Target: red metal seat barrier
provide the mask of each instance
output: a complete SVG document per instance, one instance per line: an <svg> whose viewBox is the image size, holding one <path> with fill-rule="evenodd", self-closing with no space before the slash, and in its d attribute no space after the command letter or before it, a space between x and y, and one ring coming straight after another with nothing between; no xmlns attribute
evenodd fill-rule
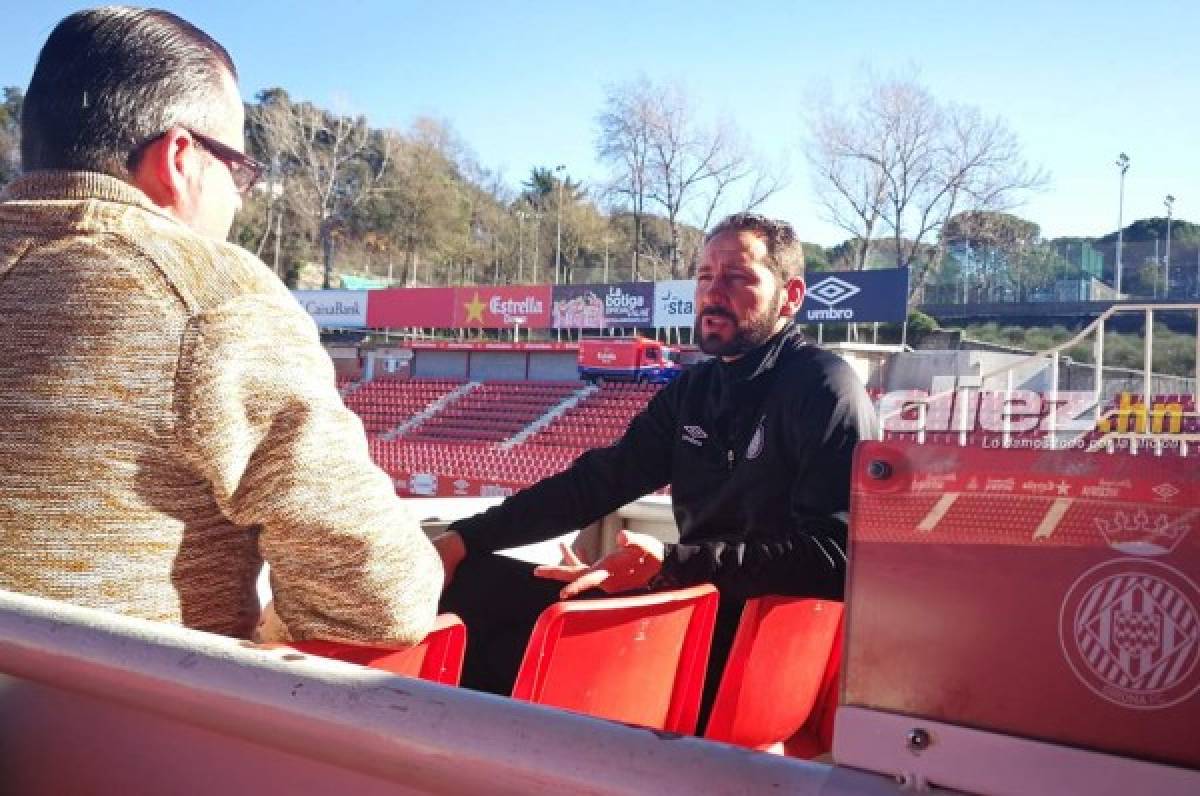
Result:
<svg viewBox="0 0 1200 796"><path fill-rule="evenodd" d="M541 614L532 632L513 691L514 698L619 721L684 734L694 733L718 603L717 591L711 584L653 594L556 603Z"/></svg>

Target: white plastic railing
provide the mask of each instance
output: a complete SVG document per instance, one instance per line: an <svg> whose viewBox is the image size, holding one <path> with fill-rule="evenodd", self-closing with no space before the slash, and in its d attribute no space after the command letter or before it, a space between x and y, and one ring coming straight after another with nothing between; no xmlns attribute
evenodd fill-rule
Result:
<svg viewBox="0 0 1200 796"><path fill-rule="evenodd" d="M919 400L908 401L893 411L879 417L879 438L883 439L888 426L909 410L915 401L918 408L918 441L924 441L928 404L955 396L965 412L969 390L987 385L990 380L1004 376L1006 384L1006 407L1014 389L1014 376L1017 370L1029 367L1030 361L1044 359L1050 368L1049 399L1051 403L1046 428L1049 438L1058 441L1059 367L1063 353L1092 336L1094 377L1092 409L1096 423L1100 420L1103 410L1104 333L1107 321L1118 314L1143 313L1145 320L1145 332L1143 342L1143 396L1153 396L1153 322L1155 312L1178 311L1196 313L1196 343L1195 374L1191 382L1192 399L1200 406L1200 303L1159 304L1123 304L1111 306L1081 331L1066 341L1043 351L1035 352L1022 359L970 377L955 377L955 384L952 388ZM1010 447L1011 441L1006 412L1003 447ZM965 444L966 429L960 427L961 442Z"/></svg>
<svg viewBox="0 0 1200 796"><path fill-rule="evenodd" d="M0 591L0 765L5 791L30 795L57 793L177 793L706 794L885 794L899 791L888 778L633 727L280 650L264 650L250 643Z"/></svg>

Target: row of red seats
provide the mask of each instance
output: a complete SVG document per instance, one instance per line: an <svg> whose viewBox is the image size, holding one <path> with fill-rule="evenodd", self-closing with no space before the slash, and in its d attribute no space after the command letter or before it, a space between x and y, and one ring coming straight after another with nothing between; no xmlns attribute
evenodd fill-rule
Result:
<svg viewBox="0 0 1200 796"><path fill-rule="evenodd" d="M596 435L565 433L560 432L552 435L539 435L533 445L584 450L596 447L608 446L619 438L619 434L607 435Z"/></svg>
<svg viewBox="0 0 1200 796"><path fill-rule="evenodd" d="M622 383L606 384L568 410L525 442L529 445L567 447L580 450L609 444L622 434L634 416L641 411L659 388L654 385L633 385Z"/></svg>
<svg viewBox="0 0 1200 796"><path fill-rule="evenodd" d="M542 613L532 631L514 687L513 698L670 732L694 734L715 622L718 598L715 588L707 584L671 592L557 603ZM769 596L746 602L704 737L745 747L811 757L830 751L841 658L842 603L805 598ZM449 685L458 685L468 635L459 618L444 614L422 644L404 650L324 641L295 642L289 646L300 651Z"/></svg>
<svg viewBox="0 0 1200 796"><path fill-rule="evenodd" d="M468 434L461 433L461 429L474 428L481 430L476 439L499 442L514 436L579 387L579 383L545 384L522 382L486 382L427 419L405 435L405 439L426 441L470 438Z"/></svg>
<svg viewBox="0 0 1200 796"><path fill-rule="evenodd" d="M346 406L363 418L364 430L369 434L389 433L458 387L463 383L443 380L416 380L411 381L374 381L367 383L345 398Z"/></svg>
<svg viewBox="0 0 1200 796"><path fill-rule="evenodd" d="M476 478L482 480L497 480L526 485L563 470L583 450L520 446L505 451L478 442L478 435L473 433L471 441L454 440L426 442L401 439L390 441L375 439L370 441L371 455L378 465L394 477L414 473L432 473L440 476Z"/></svg>

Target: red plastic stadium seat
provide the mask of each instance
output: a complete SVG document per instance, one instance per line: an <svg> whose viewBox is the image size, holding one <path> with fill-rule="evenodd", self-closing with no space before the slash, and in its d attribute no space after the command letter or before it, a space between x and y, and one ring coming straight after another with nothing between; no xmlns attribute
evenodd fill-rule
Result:
<svg viewBox="0 0 1200 796"><path fill-rule="evenodd" d="M654 594L556 603L541 614L531 635L513 691L514 698L667 731L689 734L694 732L719 598L713 585L705 585Z"/></svg>
<svg viewBox="0 0 1200 796"><path fill-rule="evenodd" d="M772 595L749 600L745 605L705 733L706 738L766 751L783 752L783 742L794 735L815 714L842 618L843 606L840 602L809 598Z"/></svg>
<svg viewBox="0 0 1200 796"><path fill-rule="evenodd" d="M810 717L803 727L784 743L784 753L789 757L812 758L829 753L832 749L835 719L841 695L840 682L845 626L840 623L821 684L817 702Z"/></svg>
<svg viewBox="0 0 1200 796"><path fill-rule="evenodd" d="M320 640L293 642L288 646L298 651L382 670L396 674L456 686L460 681L466 642L466 629L460 618L453 614L442 614L437 617L433 628L423 641L412 647L403 649Z"/></svg>

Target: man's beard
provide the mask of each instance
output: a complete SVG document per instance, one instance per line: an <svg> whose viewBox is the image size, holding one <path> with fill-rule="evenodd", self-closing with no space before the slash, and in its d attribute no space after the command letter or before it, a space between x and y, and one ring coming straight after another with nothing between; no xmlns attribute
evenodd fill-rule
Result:
<svg viewBox="0 0 1200 796"><path fill-rule="evenodd" d="M712 356L729 357L740 356L766 342L775 332L780 310L785 296L781 290L766 311L748 318L741 322L729 311L716 307L707 308L697 316L694 326L694 337L701 351ZM726 318L734 327L734 332L730 340L723 340L717 333L703 334L703 320L706 315Z"/></svg>

